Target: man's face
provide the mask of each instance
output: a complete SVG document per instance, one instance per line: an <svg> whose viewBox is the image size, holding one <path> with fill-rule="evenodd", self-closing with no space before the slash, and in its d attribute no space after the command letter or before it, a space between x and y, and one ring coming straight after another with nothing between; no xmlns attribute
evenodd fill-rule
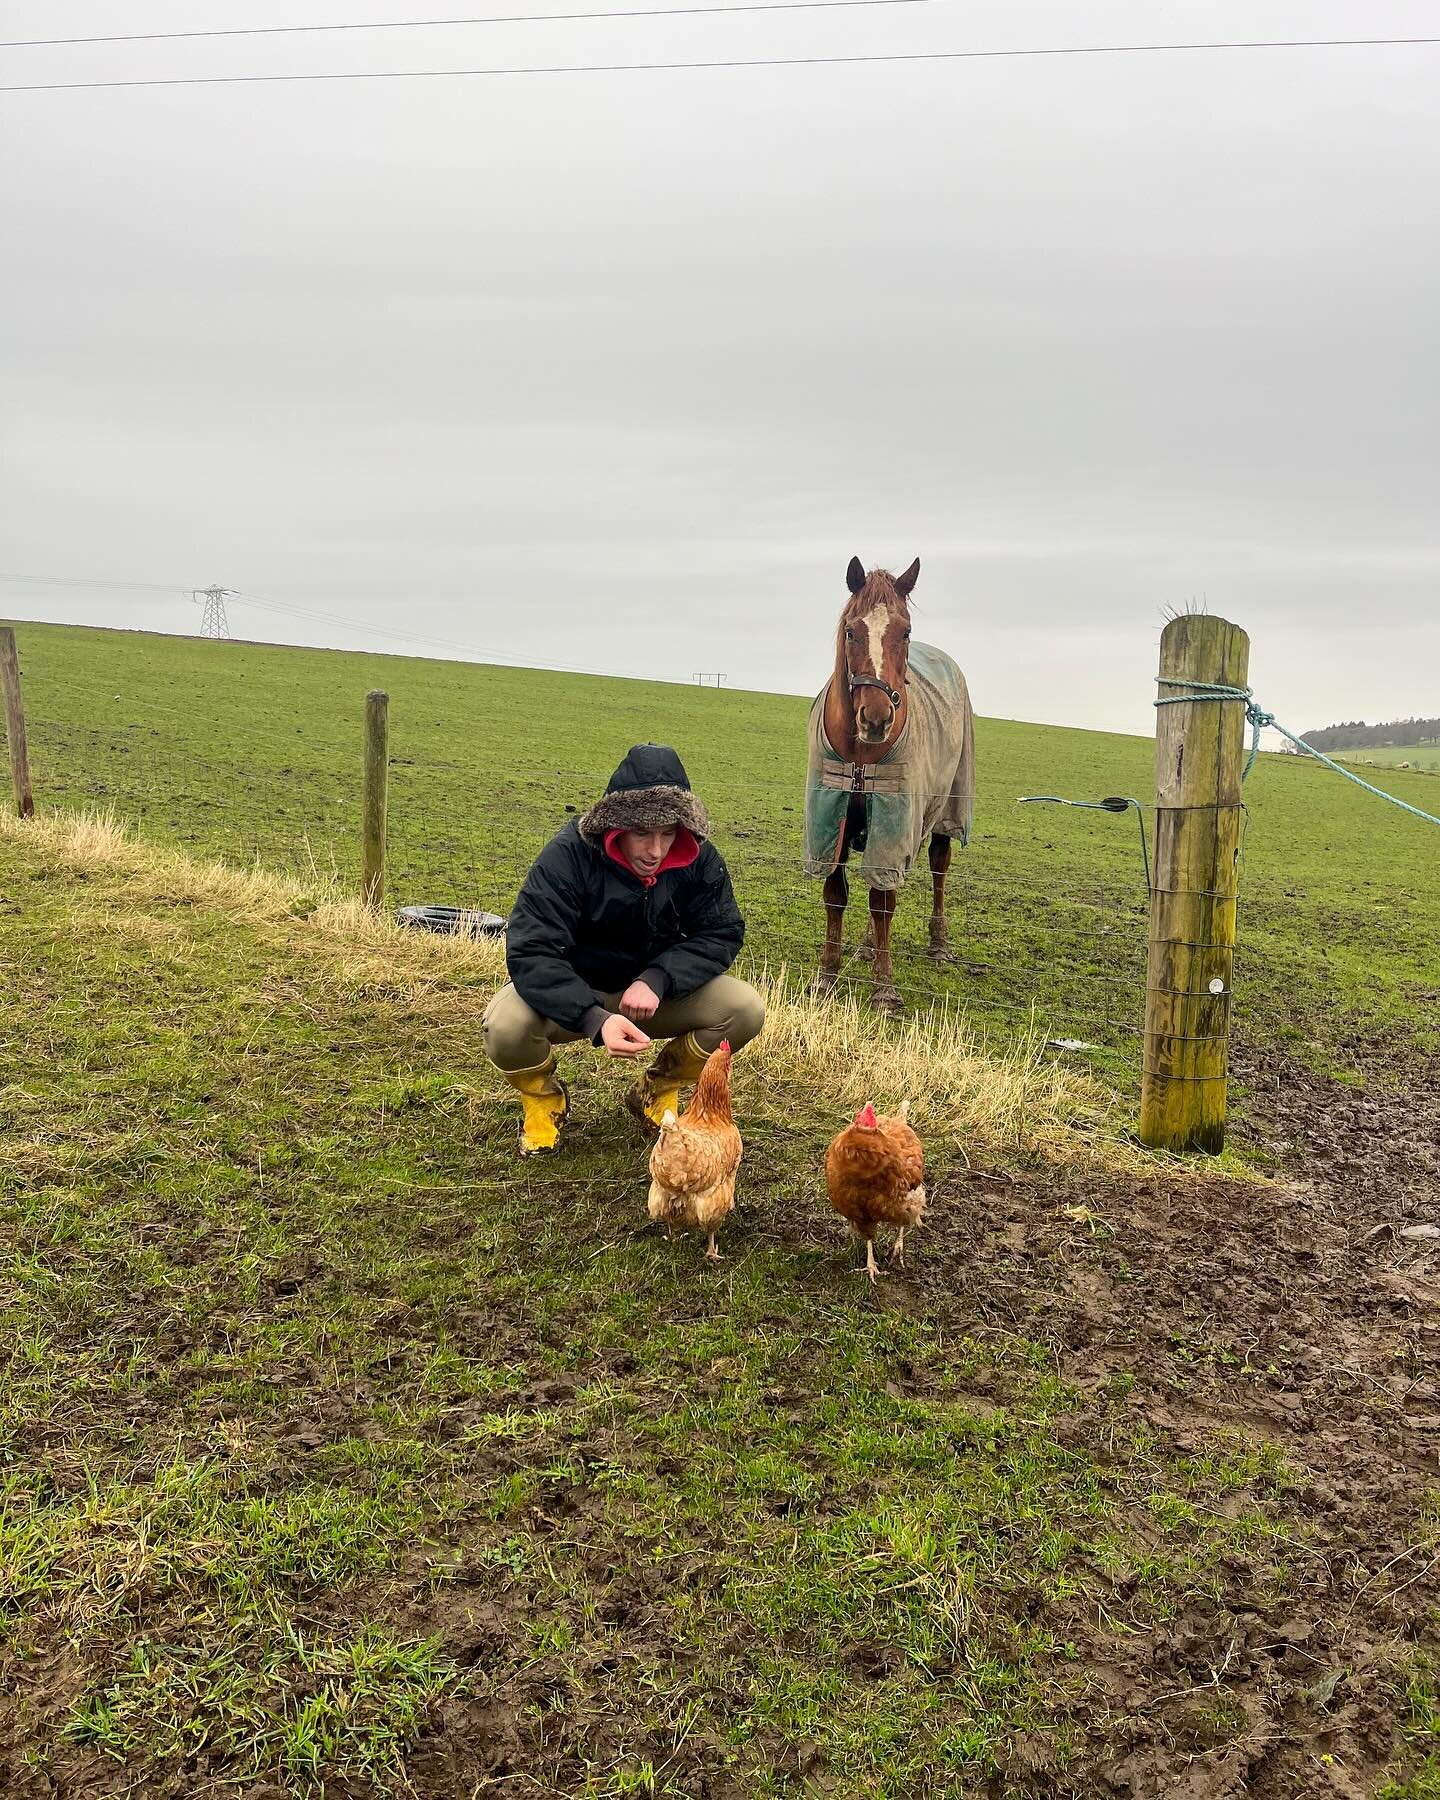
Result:
<svg viewBox="0 0 1440 1800"><path fill-rule="evenodd" d="M678 831L674 825L663 829L647 831L626 830L620 834L619 845L622 854L631 867L644 876L653 876L658 870L673 846Z"/></svg>

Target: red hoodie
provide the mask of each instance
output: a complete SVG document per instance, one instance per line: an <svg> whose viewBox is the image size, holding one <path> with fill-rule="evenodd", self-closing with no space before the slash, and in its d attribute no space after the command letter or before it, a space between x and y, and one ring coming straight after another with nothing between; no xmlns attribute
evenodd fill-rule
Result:
<svg viewBox="0 0 1440 1800"><path fill-rule="evenodd" d="M654 886L659 875L668 871L688 867L696 861L700 853L699 843L688 829L679 826L671 848L653 876L646 876L635 870L619 849L619 841L625 834L622 829L613 829L605 833L604 846L607 854L616 864L636 877L647 888Z"/></svg>

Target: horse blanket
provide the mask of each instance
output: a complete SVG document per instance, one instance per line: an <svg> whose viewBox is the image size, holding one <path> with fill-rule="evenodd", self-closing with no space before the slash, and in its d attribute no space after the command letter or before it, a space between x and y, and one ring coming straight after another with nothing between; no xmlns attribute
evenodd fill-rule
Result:
<svg viewBox="0 0 1440 1800"><path fill-rule="evenodd" d="M839 863L851 798L863 797L866 812L863 845L858 835L851 846L860 852L859 874L871 888L888 891L902 887L915 859L934 831L968 844L974 809L973 715L965 678L953 659L933 646L913 642L908 662L908 714L904 731L881 760L869 765L846 762L832 747L824 731L825 690L817 697L810 714L805 816L805 874L815 877L828 877Z"/></svg>

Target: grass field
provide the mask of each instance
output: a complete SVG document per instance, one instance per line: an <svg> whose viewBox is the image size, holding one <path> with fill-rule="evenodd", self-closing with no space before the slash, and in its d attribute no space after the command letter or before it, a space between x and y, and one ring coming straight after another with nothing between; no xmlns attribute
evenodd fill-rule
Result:
<svg viewBox="0 0 1440 1800"><path fill-rule="evenodd" d="M358 739L362 694L379 685L392 695L391 890L396 901L477 902L503 912L531 858L572 807L593 799L630 741L674 741L711 807L751 925L750 954L768 964L811 970L820 934L820 892L799 873L805 701L795 698L419 661L29 625L20 634L41 804L107 806L155 839L292 871L317 862L353 881L358 861ZM902 987L916 1003L947 994L980 1026L1002 1036L1030 1030L1033 1012L1047 1035L1101 1046L1082 1056L1122 1094L1136 1088L1143 1000L1145 892L1134 818L1015 803L1024 794L1151 794L1153 754L1148 740L984 719L979 727L977 837L953 878L952 920L962 966L942 976L924 959L924 884L903 900L897 922ZM1242 1042L1287 1048L1332 1067L1405 1068L1417 1050L1440 1040L1440 920L1435 832L1299 759L1270 755L1252 777L1236 1019ZM1394 791L1433 811L1429 781L1396 772Z"/></svg>
<svg viewBox="0 0 1440 1800"><path fill-rule="evenodd" d="M1399 747L1380 747L1333 752L1335 759L1359 767L1368 766L1387 769L1398 769L1405 765L1409 770L1432 774L1440 774L1440 744ZM1436 810L1433 805L1425 810Z"/></svg>
<svg viewBox="0 0 1440 1800"><path fill-rule="evenodd" d="M359 696L380 682L393 696L398 898L499 900L566 804L583 804L632 737L674 737L718 815L763 958L800 964L813 947L815 895L794 872L801 702L416 663L21 628L41 801L111 805L143 826L138 839L60 819L0 823L0 1331L0 1791L4 1794L503 1797L1047 1796L1440 1794L1440 1698L1433 1585L1440 1531L1432 1416L1440 1402L1429 1251L1398 1230L1433 1213L1433 1189L1374 1157L1399 1116L1427 1157L1440 1112L1317 1083L1255 1098L1265 1144L1322 1104L1313 1176L1300 1189L1147 1159L1120 1140L1128 1046L1114 1033L1093 1076L1014 1037L1032 998L1061 1030L1139 979L1138 946L1099 935L1137 860L1117 820L1013 807L1022 792L1145 792L1146 744L983 721L980 834L956 884L968 963L945 983L990 1031L989 1056L948 1018L891 1025L790 997L736 1076L747 1149L741 1204L715 1270L644 1222L645 1147L619 1105L621 1075L576 1052L577 1134L560 1160L518 1165L509 1104L480 1054L479 1012L498 975L497 952L370 922L321 881L210 867L195 851L296 864L308 842L351 881ZM1268 760L1255 777L1249 859L1252 1041L1398 1077L1432 1031L1439 934L1428 828L1375 815L1335 777ZM906 1271L869 1290L818 1183L823 1146L863 1081L918 1083L933 1206Z"/></svg>
<svg viewBox="0 0 1440 1800"><path fill-rule="evenodd" d="M907 1276L871 1295L818 1195L816 1172L840 1079L789 1051L746 1060L736 1098L747 1136L746 1196L718 1271L644 1227L643 1158L610 1073L584 1079L581 1134L561 1164L517 1167L501 1089L480 1065L477 1012L496 975L494 952L373 926L305 889L203 869L88 830L3 828L0 952L23 973L6 1008L3 1313L8 1356L0 1418L0 1782L6 1795L214 1792L479 1795L872 1796L1099 1793L1097 1767L1243 1763L1270 1708L1296 1740L1419 1799L1437 1702L1422 1659L1430 1597L1409 1578L1437 1546L1434 1491L1385 1461L1345 1387L1312 1404L1342 1427L1324 1488L1281 1433L1308 1380L1372 1361L1363 1337L1340 1359L1284 1337L1290 1315L1345 1317L1332 1246L1297 1264L1294 1200L1177 1172L1128 1186L1111 1154L1074 1141L1058 1164L946 1129L924 1109L935 1216ZM1268 1299L1310 1266L1325 1270L1327 1301ZM1368 1472L1385 1486L1358 1522L1336 1495ZM1207 1302L1228 1243L1239 1255L1223 1313ZM1363 1678L1348 1642L1359 1619L1367 1635Z"/></svg>

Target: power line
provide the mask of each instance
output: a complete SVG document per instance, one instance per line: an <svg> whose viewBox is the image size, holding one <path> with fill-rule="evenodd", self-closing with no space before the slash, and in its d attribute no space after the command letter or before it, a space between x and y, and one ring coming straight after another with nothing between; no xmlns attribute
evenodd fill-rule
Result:
<svg viewBox="0 0 1440 1800"><path fill-rule="evenodd" d="M0 41L0 49L115 44L403 29L450 28L525 23L547 23L664 17L702 16L905 5L929 4L931 0L765 0L761 3L725 4L543 14L514 14L435 19L369 21L213 29L134 34Z"/></svg>
<svg viewBox="0 0 1440 1800"><path fill-rule="evenodd" d="M601 669L572 664L559 664L528 657L512 657L452 640L407 630L401 631L351 619L318 609L262 598L242 589L233 596L248 605L273 612L301 617L337 625L364 635L376 635L400 642L458 651L466 658L477 663L540 669L562 673L577 673L642 680L655 680L653 675L613 669Z"/></svg>
<svg viewBox="0 0 1440 1800"><path fill-rule="evenodd" d="M193 86L527 76L669 72L889 64L1236 51L1425 46L1440 44L1440 36L1231 41L1038 47L664 62L634 62L599 65L550 65L154 78L0 85L0 93Z"/></svg>
<svg viewBox="0 0 1440 1800"><path fill-rule="evenodd" d="M99 581L82 578L39 577L0 571L0 581L23 585L63 586L102 589L122 589L140 591L163 592L169 594L189 592L176 584L159 584L117 581Z"/></svg>
<svg viewBox="0 0 1440 1800"><path fill-rule="evenodd" d="M658 679L651 673L547 662L536 658L510 656L457 641L410 630L402 631L310 607L260 597L246 590L223 590L227 597L266 611L327 623L367 637L379 636L399 643L455 651L473 663L648 681ZM177 584L170 585L75 578L22 576L0 573L0 580L17 584L89 588L101 591L124 590L186 595L194 592ZM379 653L361 649L348 654Z"/></svg>

